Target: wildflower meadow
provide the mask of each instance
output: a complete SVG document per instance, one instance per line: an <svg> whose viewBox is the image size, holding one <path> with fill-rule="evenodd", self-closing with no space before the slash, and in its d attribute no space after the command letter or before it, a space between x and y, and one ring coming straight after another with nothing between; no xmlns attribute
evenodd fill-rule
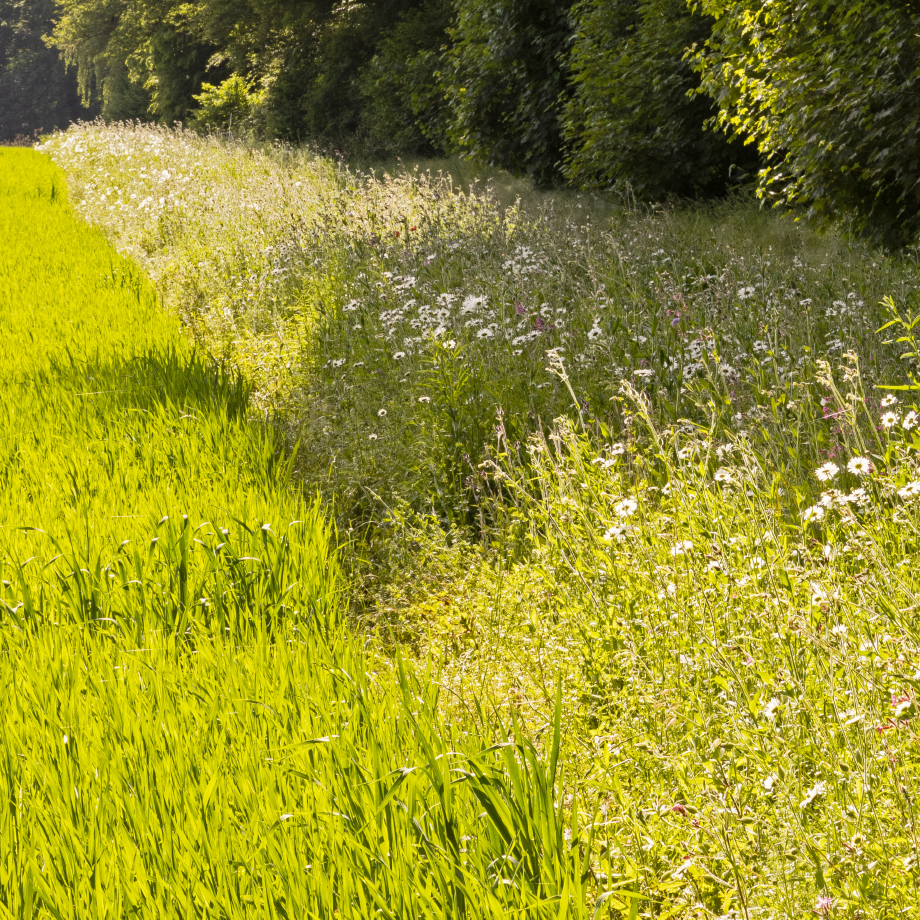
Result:
<svg viewBox="0 0 920 920"><path fill-rule="evenodd" d="M0 214L8 354L2 540L4 747L0 901L10 917L324 917L896 918L920 911L918 554L920 550L919 267L913 249L896 254L765 211L741 196L716 203L638 208L627 198L535 189L501 172L450 159L374 168L323 157L307 149L148 126L83 124L1 157L4 200L35 225Z"/></svg>

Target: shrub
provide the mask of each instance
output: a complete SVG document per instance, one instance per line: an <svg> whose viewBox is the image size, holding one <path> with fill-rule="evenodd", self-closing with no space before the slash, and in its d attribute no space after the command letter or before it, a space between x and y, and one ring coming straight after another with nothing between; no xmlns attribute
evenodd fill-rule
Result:
<svg viewBox="0 0 920 920"><path fill-rule="evenodd" d="M573 94L565 109L565 136L571 148L564 167L568 178L580 185L598 187L627 185L642 198L659 199L671 194L685 196L721 194L725 191L733 164L740 157L749 169L752 157L717 133L705 130L704 123L715 111L711 101L693 93L700 80L684 57L688 47L709 37L713 19L691 12L683 0L588 0L577 7L578 30L571 57Z"/></svg>
<svg viewBox="0 0 920 920"><path fill-rule="evenodd" d="M190 126L194 128L236 128L240 130L252 129L260 119L264 106L266 93L262 90L257 90L242 77L235 74L217 86L206 83L202 85L202 92L194 97L199 107L190 121Z"/></svg>
<svg viewBox="0 0 920 920"><path fill-rule="evenodd" d="M571 2L553 3L546 0L458 0L458 21L451 34L456 44L448 54L444 82L451 106L450 138L453 144L478 160L532 176L538 185L549 185L562 179L560 165L563 153L562 110L568 89L565 60L572 36Z"/></svg>
<svg viewBox="0 0 920 920"><path fill-rule="evenodd" d="M446 145L447 102L438 82L442 48L448 41L447 28L452 14L449 0L433 0L405 14L382 39L376 53L361 76L364 104L362 123L368 153L387 156L402 154L433 155L444 152Z"/></svg>
<svg viewBox="0 0 920 920"><path fill-rule="evenodd" d="M891 4L870 0L849 4L829 4L821 0L780 0L769 4L727 0L704 0L701 7L716 18L713 35L697 57L703 89L719 103L718 124L732 136L746 136L768 161L760 174L759 189L762 198L784 205L802 205L819 224L846 217L856 229L892 245L902 245L920 233L920 170L917 95L920 90L920 12L915 3Z"/></svg>

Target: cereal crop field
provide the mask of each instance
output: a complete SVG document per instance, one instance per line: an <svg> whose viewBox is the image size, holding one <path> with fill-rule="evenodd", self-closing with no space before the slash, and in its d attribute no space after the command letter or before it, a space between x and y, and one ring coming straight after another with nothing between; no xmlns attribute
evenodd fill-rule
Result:
<svg viewBox="0 0 920 920"><path fill-rule="evenodd" d="M478 174L459 160L363 171L285 146L258 146L153 127L82 125L0 157L0 300L8 366L0 415L3 737L0 904L10 917L325 917L895 918L920 910L918 529L920 510L916 262L761 211L746 200L644 211L585 194L536 192L499 172Z"/></svg>

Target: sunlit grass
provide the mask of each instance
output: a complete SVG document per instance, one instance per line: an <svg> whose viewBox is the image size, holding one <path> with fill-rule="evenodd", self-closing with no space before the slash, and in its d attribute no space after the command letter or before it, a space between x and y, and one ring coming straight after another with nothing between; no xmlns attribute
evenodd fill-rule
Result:
<svg viewBox="0 0 920 920"><path fill-rule="evenodd" d="M292 460L264 418L254 418L245 379L191 349L141 273L70 212L61 173L44 157L27 150L0 155L0 278L8 372L2 378L0 532L3 607L0 625L0 797L0 917L22 918L411 917L586 916L599 894L577 846L579 809L561 803L560 712L547 712L544 743L535 744L484 708L445 723L440 713L436 675L383 658L344 626L339 548L321 503L290 476Z"/></svg>
<svg viewBox="0 0 920 920"><path fill-rule="evenodd" d="M347 170L302 151L260 150L150 128L76 128L45 146L65 170L79 211L149 270L169 309L212 351L251 375L259 406L276 408L278 428L301 447L294 472L334 496L343 533L349 533L350 610L356 621L407 657L441 656L439 714L462 723L483 698L496 708L475 730L512 718L533 735L543 732L560 691L561 752L570 780L558 788L595 838L569 827L586 860L586 883L613 917L888 917L916 912L920 852L915 805L920 639L917 623L918 419L913 392L882 388L905 383L918 360L901 324L877 333L895 311L916 312L917 264L768 214L744 201L644 213L585 196L535 193L498 174L477 185L463 163L430 164L432 172Z"/></svg>

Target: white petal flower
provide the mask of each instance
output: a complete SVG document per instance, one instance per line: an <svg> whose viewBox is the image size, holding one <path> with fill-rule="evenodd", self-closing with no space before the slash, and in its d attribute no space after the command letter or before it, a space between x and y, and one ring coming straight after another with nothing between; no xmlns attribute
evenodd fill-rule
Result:
<svg viewBox="0 0 920 920"><path fill-rule="evenodd" d="M870 474L874 468L872 463L868 458L856 456L850 459L847 465L847 469L849 472L859 476L864 476Z"/></svg>
<svg viewBox="0 0 920 920"><path fill-rule="evenodd" d="M815 470L815 474L819 481L828 481L836 477L839 472L839 467L832 462L829 462Z"/></svg>

